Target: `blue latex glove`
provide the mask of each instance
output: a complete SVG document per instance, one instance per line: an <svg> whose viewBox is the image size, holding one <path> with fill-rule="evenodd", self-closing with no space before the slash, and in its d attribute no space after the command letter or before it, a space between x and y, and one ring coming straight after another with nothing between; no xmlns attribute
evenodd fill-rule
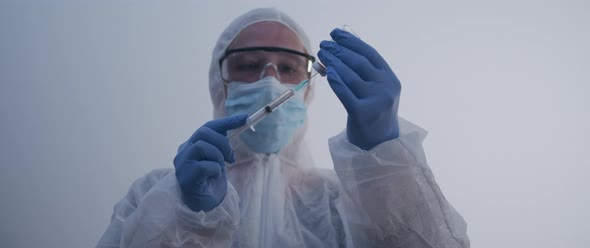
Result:
<svg viewBox="0 0 590 248"><path fill-rule="evenodd" d="M208 122L194 132L188 141L181 145L177 154L174 160L175 172L177 180L180 186L185 204L193 211L207 211L211 210L220 204L224 198L227 190L227 182L224 162L232 163L236 160L229 141L227 137L227 131L241 126L246 123L247 115L242 114L214 120Z"/></svg>
<svg viewBox="0 0 590 248"><path fill-rule="evenodd" d="M334 41L321 41L318 57L327 67L327 78L331 87L344 106L348 114L347 123L347 134L349 142L365 150L369 150L375 146L385 141L396 139L399 135L398 119L397 115L401 85L396 76L387 63L374 48L353 35L340 29L334 29L330 34Z"/></svg>

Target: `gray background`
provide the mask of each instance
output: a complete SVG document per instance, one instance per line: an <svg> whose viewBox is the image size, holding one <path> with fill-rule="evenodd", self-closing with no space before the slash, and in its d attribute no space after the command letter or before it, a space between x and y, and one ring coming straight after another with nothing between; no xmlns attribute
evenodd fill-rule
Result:
<svg viewBox="0 0 590 248"><path fill-rule="evenodd" d="M224 27L236 16L254 7L276 5L301 23L316 48L332 28L347 24L386 58L403 83L400 115L431 131L424 143L430 166L446 196L466 219L473 247L588 247L590 225L590 191L588 147L590 121L588 110L588 79L590 75L590 7L587 1L349 1L249 1L113 1L0 1L0 200L0 242L2 247L92 247L108 224L114 203L123 197L132 181L155 168L171 168L177 146L213 115L206 82L213 45ZM318 165L328 168L332 166L326 141L345 127L345 112L323 79L316 83L316 97L309 111L310 125L308 139Z"/></svg>

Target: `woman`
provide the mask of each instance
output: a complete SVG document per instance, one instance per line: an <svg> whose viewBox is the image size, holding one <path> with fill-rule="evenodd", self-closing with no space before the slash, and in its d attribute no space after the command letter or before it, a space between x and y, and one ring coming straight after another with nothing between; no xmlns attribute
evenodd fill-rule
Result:
<svg viewBox="0 0 590 248"><path fill-rule="evenodd" d="M313 95L312 87L300 93L256 126L256 132L247 131L229 140L226 133L245 124L247 116L293 85L309 78L314 57L307 37L294 21L277 9L255 9L235 19L221 35L213 51L209 84L215 119L202 126L180 147L172 169L155 170L134 182L126 196L115 207L111 222L97 247L469 247L465 222L445 199L437 185L426 162L421 145L426 131L396 116L401 86L394 73L380 55L367 44L345 31L336 29L331 34L333 41L323 41L318 56L327 67L328 82L348 112L347 129L329 141L335 171L315 169L303 140L306 128L306 110Z"/></svg>

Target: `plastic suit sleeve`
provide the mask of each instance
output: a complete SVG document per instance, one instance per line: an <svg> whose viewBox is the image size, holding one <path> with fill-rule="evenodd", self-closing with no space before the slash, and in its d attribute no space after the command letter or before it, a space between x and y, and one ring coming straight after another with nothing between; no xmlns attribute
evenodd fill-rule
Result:
<svg viewBox="0 0 590 248"><path fill-rule="evenodd" d="M98 243L97 247L119 247L124 248L131 247L135 248L144 247L230 247L233 239L233 235L239 224L239 215L238 196L233 186L229 185L226 196L220 205L208 212L201 211L197 212L192 211L183 203L180 190L173 170L154 170L133 183L127 195L115 205L110 224Z"/></svg>
<svg viewBox="0 0 590 248"><path fill-rule="evenodd" d="M384 142L367 151L361 149L348 142L345 132L330 139L329 144L335 170L345 193L341 201L343 214L346 218L348 242L354 243L354 247L411 247L464 248L469 247L469 240L466 233L466 223L445 198L435 181L432 173L427 164L421 143L426 134L424 130L400 118L400 138Z"/></svg>

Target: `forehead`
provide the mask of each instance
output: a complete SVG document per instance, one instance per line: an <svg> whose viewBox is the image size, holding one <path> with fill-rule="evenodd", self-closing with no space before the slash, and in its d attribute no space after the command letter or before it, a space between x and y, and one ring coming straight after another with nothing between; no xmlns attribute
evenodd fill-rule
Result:
<svg viewBox="0 0 590 248"><path fill-rule="evenodd" d="M228 49L242 48L246 47L265 46L279 47L291 49L296 51L305 52L304 45L294 31L280 23L269 21L263 21L251 25L242 30L236 37L229 46Z"/></svg>

